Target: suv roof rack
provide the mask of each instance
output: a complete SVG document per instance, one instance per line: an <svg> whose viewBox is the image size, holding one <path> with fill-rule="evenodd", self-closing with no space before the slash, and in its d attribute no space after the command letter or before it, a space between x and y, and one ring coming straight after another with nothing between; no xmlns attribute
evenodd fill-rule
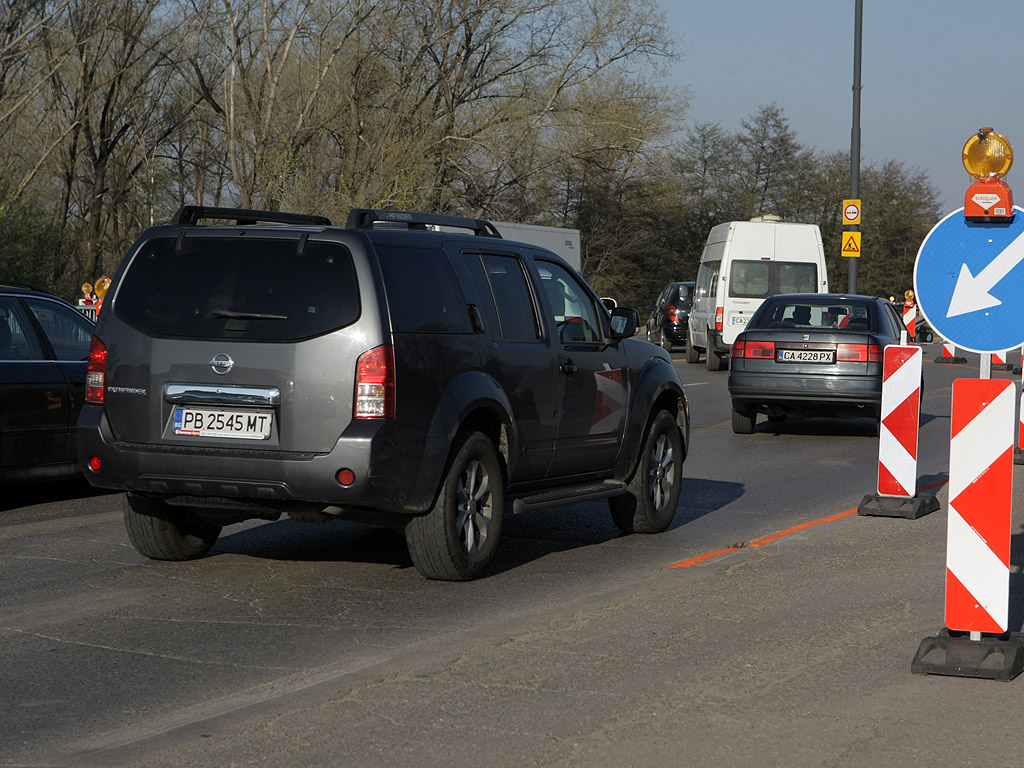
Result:
<svg viewBox="0 0 1024 768"><path fill-rule="evenodd" d="M453 227L470 230L478 236L501 238L499 231L488 221L475 218L407 211L357 208L350 212L345 227L352 229L372 229L375 222L382 222L407 225L410 230L425 230L429 225Z"/></svg>
<svg viewBox="0 0 1024 768"><path fill-rule="evenodd" d="M260 222L286 224L307 224L323 226L331 226L331 220L323 216L263 210L185 205L176 212L170 221L170 225L195 226L200 219L233 220L236 225L254 225Z"/></svg>
<svg viewBox="0 0 1024 768"><path fill-rule="evenodd" d="M40 292L46 292L45 290L35 285L24 282L11 280L0 279L0 285L20 288Z"/></svg>

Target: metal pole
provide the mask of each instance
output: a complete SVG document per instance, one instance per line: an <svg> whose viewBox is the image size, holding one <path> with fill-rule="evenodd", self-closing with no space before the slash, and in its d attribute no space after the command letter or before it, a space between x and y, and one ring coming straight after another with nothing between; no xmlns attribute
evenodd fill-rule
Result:
<svg viewBox="0 0 1024 768"><path fill-rule="evenodd" d="M855 0L854 61L853 86L853 121L851 135L850 170L850 198L860 199L860 148L861 142L860 119L862 31L863 0ZM848 264L848 293L855 295L858 291L858 258L847 258ZM852 227L852 231L860 231L860 226Z"/></svg>

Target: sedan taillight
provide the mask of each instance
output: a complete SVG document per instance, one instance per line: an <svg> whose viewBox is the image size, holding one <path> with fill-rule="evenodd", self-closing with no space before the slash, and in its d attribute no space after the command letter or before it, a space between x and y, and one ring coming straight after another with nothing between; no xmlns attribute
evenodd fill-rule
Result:
<svg viewBox="0 0 1024 768"><path fill-rule="evenodd" d="M93 336L89 350L86 381L85 401L90 404L105 405L107 358L107 349L99 337Z"/></svg>
<svg viewBox="0 0 1024 768"><path fill-rule="evenodd" d="M836 361L845 362L865 362L867 363L883 361L883 351L881 346L876 344L841 344L837 345Z"/></svg>
<svg viewBox="0 0 1024 768"><path fill-rule="evenodd" d="M756 359L773 359L775 352L774 343L769 341L741 340L737 340L733 346L732 356L735 358Z"/></svg>
<svg viewBox="0 0 1024 768"><path fill-rule="evenodd" d="M385 345L370 350L362 354L357 361L356 394L353 414L355 418L393 418L395 414L395 368L393 350L391 346Z"/></svg>

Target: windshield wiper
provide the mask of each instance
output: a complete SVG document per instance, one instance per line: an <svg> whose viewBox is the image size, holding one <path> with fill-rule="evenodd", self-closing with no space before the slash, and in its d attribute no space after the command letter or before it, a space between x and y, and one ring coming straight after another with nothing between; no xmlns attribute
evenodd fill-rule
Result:
<svg viewBox="0 0 1024 768"><path fill-rule="evenodd" d="M224 309L213 309L212 314L216 318L235 319L258 319L281 320L287 320L289 316L285 315L266 313L240 312Z"/></svg>

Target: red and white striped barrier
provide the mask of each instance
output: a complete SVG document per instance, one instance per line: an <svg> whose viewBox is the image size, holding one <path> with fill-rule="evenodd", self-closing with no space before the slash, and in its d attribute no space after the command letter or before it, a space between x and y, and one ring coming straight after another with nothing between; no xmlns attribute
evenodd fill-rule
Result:
<svg viewBox="0 0 1024 768"><path fill-rule="evenodd" d="M907 329L910 337L915 337L916 316L917 306L912 300L907 300L904 304L903 322Z"/></svg>
<svg viewBox="0 0 1024 768"><path fill-rule="evenodd" d="M880 496L912 497L916 494L918 438L920 415L920 387L923 355L921 347L913 345L890 345L885 348L884 355L877 491Z"/></svg>
<svg viewBox="0 0 1024 768"><path fill-rule="evenodd" d="M956 346L951 342L943 340L942 347L942 352L941 357L946 358L952 358L956 357Z"/></svg>
<svg viewBox="0 0 1024 768"><path fill-rule="evenodd" d="M1012 381L996 379L956 379L953 385L953 399L950 454L945 613L946 627L951 630L1002 634L1007 631L1009 594L1009 568L1013 459L1013 423L1015 391Z"/></svg>

